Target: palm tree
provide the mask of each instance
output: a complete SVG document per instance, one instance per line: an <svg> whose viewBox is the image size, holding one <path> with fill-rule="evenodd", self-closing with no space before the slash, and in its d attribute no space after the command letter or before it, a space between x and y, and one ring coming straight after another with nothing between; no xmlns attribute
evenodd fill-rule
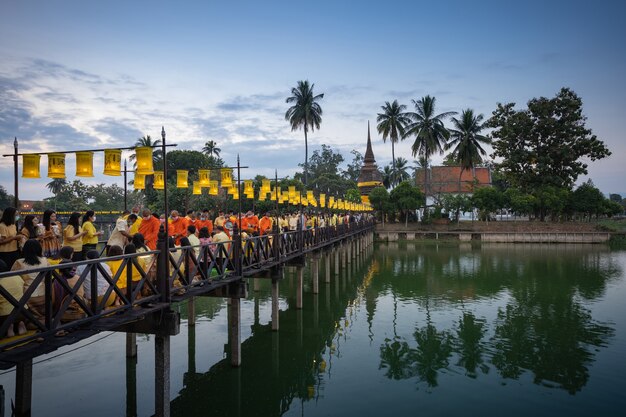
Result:
<svg viewBox="0 0 626 417"><path fill-rule="evenodd" d="M454 128L450 130L451 138L450 142L445 145L446 151L454 147L453 154L457 163L462 167L459 176L459 191L461 186L461 176L464 170L469 170L474 168L474 166L481 163L482 159L481 155L487 155L481 144L490 144L491 140L487 137L479 133L485 128L481 123L483 119L483 114L475 115L472 109L464 109L461 114L460 120L455 118L451 118Z"/></svg>
<svg viewBox="0 0 626 417"><path fill-rule="evenodd" d="M46 184L46 189L47 187L49 191L55 195L55 197L59 194L62 189L67 183L66 179L62 178L56 178Z"/></svg>
<svg viewBox="0 0 626 417"><path fill-rule="evenodd" d="M290 91L292 95L286 99L286 103L294 103L294 105L287 110L285 114L285 119L291 123L292 132L302 127L304 129L305 145L304 182L306 187L308 180L308 139L307 135L309 126L312 132L316 127L319 131L321 121L322 109L317 101L321 100L325 94L314 95L313 90L314 84L309 85L308 79L304 81L298 81L297 86Z"/></svg>
<svg viewBox="0 0 626 417"><path fill-rule="evenodd" d="M451 134L445 127L443 123L444 119L452 115L456 114L456 112L447 112L435 115L435 98L428 95L418 100L412 100L416 110L416 112L407 113L412 122L406 128L405 136L415 135L415 140L412 146L412 152L414 157L418 154L428 159L436 152L442 153L446 142ZM424 170L424 192L427 196L427 170Z"/></svg>
<svg viewBox="0 0 626 417"><path fill-rule="evenodd" d="M399 157L395 160L394 175L395 183L396 185L402 182L410 179L410 175L407 170L409 169L408 162L405 158Z"/></svg>
<svg viewBox="0 0 626 417"><path fill-rule="evenodd" d="M383 184L386 189L390 188L394 185L393 180L393 168L389 165L387 165L383 168L382 173Z"/></svg>
<svg viewBox="0 0 626 417"><path fill-rule="evenodd" d="M217 145L215 141L211 140L210 140L205 143L205 145L202 150L208 157L214 156L215 158L219 158L221 150Z"/></svg>
<svg viewBox="0 0 626 417"><path fill-rule="evenodd" d="M396 99L391 104L387 101L381 108L383 109L383 113L377 113L377 120L378 123L377 128L379 134L382 134L383 142L386 142L386 139L389 138L392 146L392 156L393 172L396 173L394 144L405 138L405 128L411 121L410 119L404 111L406 109L406 105L400 105Z"/></svg>

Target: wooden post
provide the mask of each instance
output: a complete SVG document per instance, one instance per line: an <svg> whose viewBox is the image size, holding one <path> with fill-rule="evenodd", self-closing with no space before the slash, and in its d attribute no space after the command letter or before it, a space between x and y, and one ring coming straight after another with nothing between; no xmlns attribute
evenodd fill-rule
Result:
<svg viewBox="0 0 626 417"><path fill-rule="evenodd" d="M126 357L129 358L133 358L137 357L136 333L126 333Z"/></svg>
<svg viewBox="0 0 626 417"><path fill-rule="evenodd" d="M230 334L231 364L234 367L239 367L241 364L241 343L240 320L240 298L231 298L231 303L229 307L230 311L229 324Z"/></svg>
<svg viewBox="0 0 626 417"><path fill-rule="evenodd" d="M195 299L196 298L192 297L188 300L188 326L192 327L195 326Z"/></svg>
<svg viewBox="0 0 626 417"><path fill-rule="evenodd" d="M302 309L303 307L303 278L304 268L298 265L297 270L297 276L296 299L296 308L298 309Z"/></svg>
<svg viewBox="0 0 626 417"><path fill-rule="evenodd" d="M16 367L16 381L15 394L16 398L15 407L15 416L31 416L32 386L32 359L26 361L18 363Z"/></svg>
<svg viewBox="0 0 626 417"><path fill-rule="evenodd" d="M337 276L339 275L340 267L340 253L339 248L334 248L335 257L334 258L335 276Z"/></svg>
<svg viewBox="0 0 626 417"><path fill-rule="evenodd" d="M312 256L312 272L313 290L313 294L318 294L319 292L319 256L317 253L313 253Z"/></svg>
<svg viewBox="0 0 626 417"><path fill-rule="evenodd" d="M126 417L137 417L137 394L136 373L137 357L128 357L127 355L126 362Z"/></svg>
<svg viewBox="0 0 626 417"><path fill-rule="evenodd" d="M170 417L170 336L157 334L155 338L155 415L158 417Z"/></svg>
<svg viewBox="0 0 626 417"><path fill-rule="evenodd" d="M331 260L330 254L328 251L325 256L325 283L330 283L331 277L330 258Z"/></svg>
<svg viewBox="0 0 626 417"><path fill-rule="evenodd" d="M342 267L342 269L345 269L347 266L347 251L345 243L343 243L341 249Z"/></svg>
<svg viewBox="0 0 626 417"><path fill-rule="evenodd" d="M253 282L253 290L254 292L258 292L260 289L260 279L258 278L252 278Z"/></svg>
<svg viewBox="0 0 626 417"><path fill-rule="evenodd" d="M272 297L272 315L271 319L272 323L272 331L279 331L279 280L276 278L272 278L272 287L271 291Z"/></svg>

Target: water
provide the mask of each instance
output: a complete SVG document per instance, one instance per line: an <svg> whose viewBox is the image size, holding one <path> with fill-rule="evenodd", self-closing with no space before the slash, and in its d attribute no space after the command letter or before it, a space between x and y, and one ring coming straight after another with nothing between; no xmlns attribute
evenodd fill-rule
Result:
<svg viewBox="0 0 626 417"><path fill-rule="evenodd" d="M554 416L623 415L626 366L626 252L597 245L544 245L391 243L380 245L344 270L341 278L324 284L324 265L320 269L320 293L313 296L310 275L305 274L303 310L296 309L296 275L289 269L280 285L280 330L272 333L270 282L262 281L257 292L250 283L250 297L242 303L242 367L232 368L228 357L227 308L224 299L202 298L196 301L197 322L195 329L183 321L180 335L171 338L171 408L173 416L298 416L461 415ZM138 362L125 360L125 335L105 333L35 360L33 375L33 416L99 415L152 415L154 411L154 337L138 335ZM14 372L0 375L7 397L14 396ZM185 320L186 304L178 306Z"/></svg>

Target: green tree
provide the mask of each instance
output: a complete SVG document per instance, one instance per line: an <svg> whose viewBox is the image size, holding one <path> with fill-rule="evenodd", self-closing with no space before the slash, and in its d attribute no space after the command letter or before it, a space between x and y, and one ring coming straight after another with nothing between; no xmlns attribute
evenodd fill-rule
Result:
<svg viewBox="0 0 626 417"><path fill-rule="evenodd" d="M405 213L405 228L408 224L409 213L420 207L424 202L424 196L420 190L415 186L411 185L408 181L403 181L390 192L390 199L397 209Z"/></svg>
<svg viewBox="0 0 626 417"><path fill-rule="evenodd" d="M219 158L221 150L217 145L215 141L211 140L210 140L205 143L205 144L202 150L202 152L206 154L207 156L212 157Z"/></svg>
<svg viewBox="0 0 626 417"><path fill-rule="evenodd" d="M309 178L314 180L319 176L323 174L334 174L339 175L339 166L344 160L343 156L338 152L333 151L331 147L323 143L321 150L315 150L312 155L308 163L308 170ZM302 163L298 165L306 169Z"/></svg>
<svg viewBox="0 0 626 417"><path fill-rule="evenodd" d="M508 188L504 193L505 200L505 204L513 213L521 215L530 215L533 211L536 204L535 197L529 194L523 193L518 189L514 188Z"/></svg>
<svg viewBox="0 0 626 417"><path fill-rule="evenodd" d="M389 139L392 147L392 159L393 169L392 171L395 176L396 170L395 161L396 163L394 144L405 138L405 128L411 121L406 112L406 105L400 105L396 99L391 104L387 101L382 107L383 112L377 114L377 130L379 134L382 134L383 142ZM399 182L395 177L392 182L396 183Z"/></svg>
<svg viewBox="0 0 626 417"><path fill-rule="evenodd" d="M355 188L351 188L346 191L344 195L345 196L345 200L351 202L356 203L360 203L361 201L361 196L359 190Z"/></svg>
<svg viewBox="0 0 626 417"><path fill-rule="evenodd" d="M56 178L46 184L46 188L53 194L56 196L61 190L63 186L67 184L67 182L65 178Z"/></svg>
<svg viewBox="0 0 626 417"><path fill-rule="evenodd" d="M485 126L495 129L489 134L493 139L493 157L502 158L497 168L504 176L507 182L525 192L529 192L543 186L551 186L570 189L580 174L587 174L587 165L583 159L594 161L609 156L612 152L585 126L586 118L582 113L582 100L570 89L564 88L553 98L534 98L528 102L527 109L518 111L514 110L515 103L499 104Z"/></svg>
<svg viewBox="0 0 626 417"><path fill-rule="evenodd" d="M293 131L303 128L305 140L304 182L305 186L308 184L308 131L309 127L313 132L316 128L319 130L322 119L322 109L318 102L324 97L324 94L315 95L313 91L314 84L309 85L308 79L304 81L298 81L297 86L290 91L292 95L286 99L286 103L294 103L294 105L287 110L285 114L285 118L290 124Z"/></svg>
<svg viewBox="0 0 626 417"><path fill-rule="evenodd" d="M407 159L401 157L396 158L394 166L395 172L393 176L396 182L394 183L398 184L403 181L408 181L411 177L408 171L409 168Z"/></svg>
<svg viewBox="0 0 626 417"><path fill-rule="evenodd" d="M480 144L490 144L491 140L480 133L484 128L482 123L483 118L483 114L475 115L472 109L466 109L462 111L460 120L454 117L451 118L454 128L450 130L450 140L445 146L446 150L453 149L452 153L457 164L461 166L459 177L459 190L461 186L461 178L464 170L471 170L478 164L482 163L482 157L487 153Z"/></svg>
<svg viewBox="0 0 626 417"><path fill-rule="evenodd" d="M412 100L416 111L407 113L411 121L406 127L405 136L415 136L415 140L412 146L412 152L413 156L419 155L428 159L437 152L442 153L445 145L450 135L450 133L443 124L444 119L457 113L455 112L446 112L435 115L435 98L428 95L418 100ZM424 173L424 194L428 196L428 180L427 171L425 168Z"/></svg>
<svg viewBox="0 0 626 417"><path fill-rule="evenodd" d="M386 188L378 186L372 189L369 195L369 200L373 208L380 214L382 223L384 228L385 213L388 213L391 208L391 203L390 199L389 194Z"/></svg>
<svg viewBox="0 0 626 417"><path fill-rule="evenodd" d="M472 198L472 205L481 212L481 217L488 221L490 218L490 214L503 207L503 193L493 187L481 187L474 192Z"/></svg>
<svg viewBox="0 0 626 417"><path fill-rule="evenodd" d="M347 169L343 171L342 176L346 179L352 181L357 182L363 165L363 159L364 159L362 154L356 150L352 150L350 154L353 154L353 158L352 162L348 164Z"/></svg>
<svg viewBox="0 0 626 417"><path fill-rule="evenodd" d="M567 203L570 199L570 190L568 189L547 185L546 185L535 188L531 193L534 197L535 205L534 209L536 218L537 217L543 222L548 215L552 216L552 220L557 220L565 211L567 207Z"/></svg>
<svg viewBox="0 0 626 417"><path fill-rule="evenodd" d="M605 198L598 188L594 186L593 181L590 180L580 185L577 189L573 191L572 196L573 207L574 211L581 214L590 221L593 214L597 214L603 211Z"/></svg>
<svg viewBox="0 0 626 417"><path fill-rule="evenodd" d="M0 208L12 207L14 203L14 197L8 193L4 186L0 185Z"/></svg>
<svg viewBox="0 0 626 417"><path fill-rule="evenodd" d="M443 207L448 213L452 213L454 217L452 220L458 222L461 213L464 213L471 210L471 198L464 194L446 194L442 196L441 201Z"/></svg>
<svg viewBox="0 0 626 417"><path fill-rule="evenodd" d="M611 193L610 195L609 193L609 200L614 202L621 203L622 199L621 195L619 194L615 194Z"/></svg>
<svg viewBox="0 0 626 417"><path fill-rule="evenodd" d="M392 188L394 184L393 181L393 169L391 165L388 165L383 168L382 172L382 176L383 184L384 185L386 189L388 189Z"/></svg>

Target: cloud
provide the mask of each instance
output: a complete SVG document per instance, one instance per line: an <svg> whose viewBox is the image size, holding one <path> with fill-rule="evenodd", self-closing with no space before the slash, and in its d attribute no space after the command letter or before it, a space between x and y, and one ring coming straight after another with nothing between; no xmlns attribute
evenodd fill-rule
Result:
<svg viewBox="0 0 626 417"><path fill-rule="evenodd" d="M127 144L130 142L134 142L138 138L142 137L143 133L139 130L135 128L133 124L126 120L120 120L113 118L106 118L96 121L93 127L96 132L102 133L108 136L112 139L109 143L121 145Z"/></svg>

